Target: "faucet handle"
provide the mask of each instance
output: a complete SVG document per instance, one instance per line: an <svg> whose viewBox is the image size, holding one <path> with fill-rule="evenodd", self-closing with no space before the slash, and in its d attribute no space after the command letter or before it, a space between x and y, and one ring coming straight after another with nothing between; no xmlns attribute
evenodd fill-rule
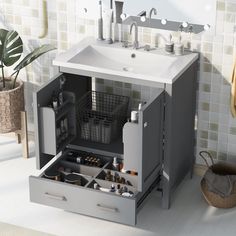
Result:
<svg viewBox="0 0 236 236"><path fill-rule="evenodd" d="M137 50L141 47L139 47L139 42L137 41L136 40L133 44L133 48Z"/></svg>
<svg viewBox="0 0 236 236"><path fill-rule="evenodd" d="M150 51L151 50L151 46L147 44L144 46L144 50L146 51Z"/></svg>
<svg viewBox="0 0 236 236"><path fill-rule="evenodd" d="M122 43L122 47L127 48L129 47L129 42L127 41L123 41Z"/></svg>

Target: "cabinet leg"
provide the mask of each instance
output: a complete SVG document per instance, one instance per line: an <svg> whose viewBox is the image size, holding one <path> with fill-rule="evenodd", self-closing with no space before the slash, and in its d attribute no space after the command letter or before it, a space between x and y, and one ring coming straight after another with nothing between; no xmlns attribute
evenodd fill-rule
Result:
<svg viewBox="0 0 236 236"><path fill-rule="evenodd" d="M21 134L22 150L22 154L24 158L29 158L29 154L28 141L28 137L27 120L27 116L25 111L22 111L21 114Z"/></svg>
<svg viewBox="0 0 236 236"><path fill-rule="evenodd" d="M167 180L165 176L163 176L162 183L162 208L165 209L169 209L170 207L170 203L171 199L170 194L171 196L170 191L170 184L168 178Z"/></svg>
<svg viewBox="0 0 236 236"><path fill-rule="evenodd" d="M21 144L21 137L20 133L15 133L17 144Z"/></svg>

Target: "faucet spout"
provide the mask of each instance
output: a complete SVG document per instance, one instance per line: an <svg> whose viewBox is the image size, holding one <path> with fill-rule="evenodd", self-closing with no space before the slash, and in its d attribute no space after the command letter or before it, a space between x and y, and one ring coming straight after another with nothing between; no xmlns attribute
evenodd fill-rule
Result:
<svg viewBox="0 0 236 236"><path fill-rule="evenodd" d="M133 22L130 27L130 34L132 34L133 27L135 30L135 37L134 41L133 46L134 49L138 49L139 48L138 35L138 27L137 22Z"/></svg>
<svg viewBox="0 0 236 236"><path fill-rule="evenodd" d="M156 8L152 8L149 13L149 19L151 19L152 18L152 14L157 15L157 11Z"/></svg>

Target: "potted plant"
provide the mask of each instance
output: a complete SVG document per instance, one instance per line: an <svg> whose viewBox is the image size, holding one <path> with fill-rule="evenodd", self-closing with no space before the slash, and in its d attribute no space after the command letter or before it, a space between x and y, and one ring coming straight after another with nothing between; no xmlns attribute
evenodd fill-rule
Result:
<svg viewBox="0 0 236 236"><path fill-rule="evenodd" d="M20 112L24 110L24 93L23 82L18 79L19 72L28 65L43 54L55 49L55 47L51 45L47 44L41 46L35 49L21 60L20 59L22 55L23 51L23 43L21 38L16 31L9 31L4 29L0 29L0 133L6 133L15 131L20 129L21 123ZM13 72L8 78L5 74L4 67L12 67L15 63L17 63L13 70Z"/></svg>

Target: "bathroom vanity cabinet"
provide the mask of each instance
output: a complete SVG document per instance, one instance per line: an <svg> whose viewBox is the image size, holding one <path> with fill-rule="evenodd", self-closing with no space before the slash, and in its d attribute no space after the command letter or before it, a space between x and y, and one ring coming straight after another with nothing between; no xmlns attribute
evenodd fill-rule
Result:
<svg viewBox="0 0 236 236"><path fill-rule="evenodd" d="M34 95L34 109L35 125L37 168L44 168L40 176L30 176L29 182L30 186L30 201L63 209L69 211L125 224L136 225L137 213L141 204L146 197L158 183L162 191L162 206L168 209L174 190L188 172L192 170L194 162L194 130L197 60L198 56L194 53L189 62L176 77L173 83L165 83L161 81L136 80L128 76L117 75L99 70L86 68L78 68L74 66L69 66L62 61L71 57L72 50L55 60L55 64L59 67L60 73L39 89ZM157 88L155 94L142 106L138 116L138 122L135 123L128 121L122 126L120 135L108 144L95 142L81 138L81 130L78 122L80 114L78 107L79 102L87 92L92 90L92 81L93 77L117 81L128 82L153 86ZM63 181L45 178L45 173L49 169L63 169L64 177L70 172L77 172L81 179L80 186ZM131 194L130 196L120 195L114 192L105 192L95 188L95 185L108 190L112 184L117 185L117 180L107 178L108 173L125 181L118 183L122 188L126 188ZM50 107L53 92L60 90L60 80L63 76L66 80L63 89L64 103L56 109ZM80 156L92 156L99 159L99 165L92 165L84 163L70 162L69 155ZM67 119L67 134L62 140L56 131L61 121ZM132 172L123 173L113 167L112 162L115 156L119 162L127 170ZM127 120L131 112L127 111Z"/></svg>

